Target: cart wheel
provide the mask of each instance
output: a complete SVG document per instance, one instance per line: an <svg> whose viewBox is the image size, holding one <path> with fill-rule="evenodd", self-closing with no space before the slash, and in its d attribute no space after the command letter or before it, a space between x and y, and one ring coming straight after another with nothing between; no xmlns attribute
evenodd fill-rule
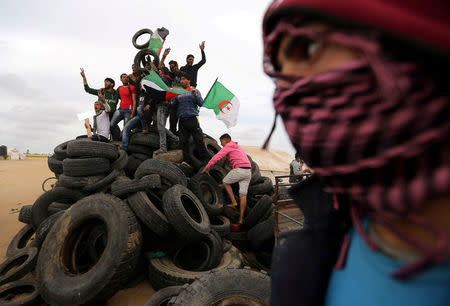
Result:
<svg viewBox="0 0 450 306"><path fill-rule="evenodd" d="M57 181L57 178L55 177L51 177L47 178L43 181L42 186L43 191L46 192L54 188Z"/></svg>

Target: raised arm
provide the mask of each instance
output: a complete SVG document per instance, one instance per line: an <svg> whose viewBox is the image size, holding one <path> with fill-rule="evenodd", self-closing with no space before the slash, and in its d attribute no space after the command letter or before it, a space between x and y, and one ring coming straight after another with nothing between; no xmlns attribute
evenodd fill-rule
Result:
<svg viewBox="0 0 450 306"><path fill-rule="evenodd" d="M99 90L98 89L94 89L90 88L87 82L87 81L84 70L83 68L80 68L80 73L82 77L83 81L84 88L86 92L93 95L97 95Z"/></svg>
<svg viewBox="0 0 450 306"><path fill-rule="evenodd" d="M172 49L168 48L166 49L165 49L162 57L159 63L158 68L158 69L162 69L164 66L165 68L165 66L164 62L167 56L170 52L170 50Z"/></svg>
<svg viewBox="0 0 450 306"><path fill-rule="evenodd" d="M215 164L229 153L230 149L229 147L225 146L219 151L219 152L214 155L208 163L205 168L205 170L210 168Z"/></svg>
<svg viewBox="0 0 450 306"><path fill-rule="evenodd" d="M105 111L105 112L109 113L111 110L111 109L108 103L106 103L106 101L103 96L102 91L103 90L99 90L98 93L99 100L103 107L104 107Z"/></svg>
<svg viewBox="0 0 450 306"><path fill-rule="evenodd" d="M203 65L206 63L206 58L204 50L205 46L205 42L204 41L199 45L201 52L201 61L194 65L195 68L198 69Z"/></svg>

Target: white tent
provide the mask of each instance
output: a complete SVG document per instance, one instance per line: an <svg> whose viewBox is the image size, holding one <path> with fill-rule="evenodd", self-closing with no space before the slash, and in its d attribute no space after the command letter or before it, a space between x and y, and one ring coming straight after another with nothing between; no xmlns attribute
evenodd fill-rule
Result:
<svg viewBox="0 0 450 306"><path fill-rule="evenodd" d="M17 150L18 149L15 149L8 151L8 157L12 160L22 160L26 159L26 156L22 153Z"/></svg>

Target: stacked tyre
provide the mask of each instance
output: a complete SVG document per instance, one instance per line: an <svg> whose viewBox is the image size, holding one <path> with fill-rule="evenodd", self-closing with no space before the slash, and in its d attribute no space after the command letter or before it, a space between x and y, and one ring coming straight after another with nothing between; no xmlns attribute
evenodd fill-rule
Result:
<svg viewBox="0 0 450 306"><path fill-rule="evenodd" d="M155 129L148 134L136 133L131 136L129 154L112 144L87 140L71 140L55 147L55 153L49 160L49 165L58 177L57 186L38 197L33 205L26 205L21 208L19 218L25 225L12 240L7 251L7 259L0 267L0 291L6 299L14 298L14 292L28 294L20 296L34 304L42 302L49 304L102 304L118 291L146 278L158 292L149 306L159 297L166 298L186 295L186 283L199 289L198 279L233 277L252 280L257 291L267 286L267 274L256 275L252 271L242 270L244 261L259 269L270 265L257 265L246 259L249 251L268 252L272 242L267 232L271 218L271 199L272 187L260 173L258 165L252 160L252 182L249 189L249 203L245 221L247 232L231 232L231 224L239 214L237 209L227 206L222 180L230 169L226 160L221 161L211 169L211 176L201 173L201 165L188 164L181 159L172 160L179 144L169 143L171 157L154 158L153 153L159 143ZM205 144L210 156L221 150L215 140L204 134ZM207 290L230 292L234 291L231 280L223 283L223 288L211 288ZM188 160L195 160L197 152L193 149ZM33 277L22 278L31 271ZM248 298L254 299L255 294L248 293ZM178 304L179 300L175 299L169 303ZM134 164L131 170L130 159Z"/></svg>

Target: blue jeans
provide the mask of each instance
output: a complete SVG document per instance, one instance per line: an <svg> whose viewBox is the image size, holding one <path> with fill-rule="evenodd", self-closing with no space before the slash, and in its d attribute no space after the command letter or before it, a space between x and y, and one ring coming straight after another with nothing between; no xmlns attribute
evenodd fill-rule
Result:
<svg viewBox="0 0 450 306"><path fill-rule="evenodd" d="M140 120L142 128L144 128L146 126L147 122L146 118L145 120L144 111L144 106L141 105L137 107L137 114Z"/></svg>
<svg viewBox="0 0 450 306"><path fill-rule="evenodd" d="M128 146L129 138L131 130L138 126L141 120L140 116L136 116L127 122L123 129L122 138L122 148L125 152L126 151L128 150Z"/></svg>
<svg viewBox="0 0 450 306"><path fill-rule="evenodd" d="M120 121L124 120L124 126L126 125L128 121L131 114L132 110L126 109L120 109L120 108L116 110L113 115L110 124L110 128L111 132L115 129ZM113 140L117 140L119 139L115 139Z"/></svg>

